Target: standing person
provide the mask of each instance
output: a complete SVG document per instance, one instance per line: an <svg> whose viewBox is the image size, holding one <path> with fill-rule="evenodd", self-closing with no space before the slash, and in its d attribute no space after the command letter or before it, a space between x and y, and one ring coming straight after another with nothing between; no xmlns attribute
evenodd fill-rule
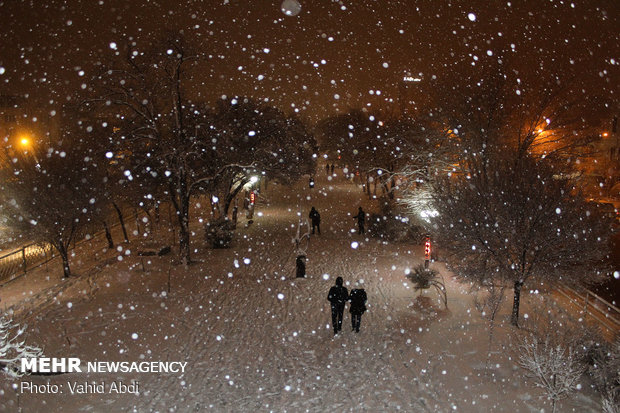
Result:
<svg viewBox="0 0 620 413"><path fill-rule="evenodd" d="M352 218L356 218L358 222L358 233L360 234L364 234L365 232L365 217L366 213L363 210L361 206L360 206L358 210L358 214Z"/></svg>
<svg viewBox="0 0 620 413"><path fill-rule="evenodd" d="M335 174L334 173L334 165L332 162L331 167L331 175Z"/></svg>
<svg viewBox="0 0 620 413"><path fill-rule="evenodd" d="M320 229L320 215L313 205L310 211L309 216L312 226L312 234L316 233L315 232L315 227L317 230L319 235L321 234Z"/></svg>
<svg viewBox="0 0 620 413"><path fill-rule="evenodd" d="M352 290L349 297L350 305L350 309L352 324L352 331L359 333L360 329L361 319L362 315L366 310L365 304L367 300L367 294L363 288L357 288ZM361 281L356 282L356 287L361 285Z"/></svg>
<svg viewBox="0 0 620 413"><path fill-rule="evenodd" d="M342 328L342 323L345 304L348 299L348 293L347 289L343 285L343 281L342 277L337 277L336 280L335 285L330 288L328 295L328 299L331 303L332 319L332 324L334 331L335 336Z"/></svg>
<svg viewBox="0 0 620 413"><path fill-rule="evenodd" d="M330 167L329 163L327 164L326 165L326 175L329 175Z"/></svg>

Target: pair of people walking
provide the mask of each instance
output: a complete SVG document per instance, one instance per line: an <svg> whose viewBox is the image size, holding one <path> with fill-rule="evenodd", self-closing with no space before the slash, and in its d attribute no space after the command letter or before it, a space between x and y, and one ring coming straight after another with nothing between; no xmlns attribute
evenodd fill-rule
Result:
<svg viewBox="0 0 620 413"><path fill-rule="evenodd" d="M365 290L362 288L353 289L350 294L344 286L342 277L337 277L335 285L330 288L328 295L328 299L331 303L332 319L332 324L335 336L342 328L343 315L346 302L350 302L350 309L352 325L352 331L359 332L360 328L362 314L366 311L366 306L367 296Z"/></svg>
<svg viewBox="0 0 620 413"><path fill-rule="evenodd" d="M331 171L331 175L335 174L334 173L334 164L332 164L331 163L331 168L329 163L328 163L325 168L326 169L326 173L329 177L330 173L330 169Z"/></svg>

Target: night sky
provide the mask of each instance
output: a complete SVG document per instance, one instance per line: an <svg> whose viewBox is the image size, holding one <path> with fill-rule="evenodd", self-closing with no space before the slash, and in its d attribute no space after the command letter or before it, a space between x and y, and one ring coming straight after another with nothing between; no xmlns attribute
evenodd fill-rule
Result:
<svg viewBox="0 0 620 413"><path fill-rule="evenodd" d="M2 29L0 48L0 94L28 95L41 104L61 101L82 84L89 84L95 63L114 56L110 43L122 44L129 37L135 39L140 47L164 31L183 31L186 37L211 58L206 62L198 94L211 101L222 95L246 95L260 98L267 97L288 112L298 108L303 117L313 121L335 112L363 106L388 111L397 109L398 82L406 72L424 79L455 77L459 65L481 64L485 59L498 59L523 73L539 75L551 73L578 83L576 89L601 109L603 116L617 114L620 74L620 0L587 1L529 0L497 1L389 1L368 1L298 0L303 10L296 16L286 16L281 9L282 1L260 0L248 1L226 0L213 1L39 0L0 0L0 22Z"/></svg>

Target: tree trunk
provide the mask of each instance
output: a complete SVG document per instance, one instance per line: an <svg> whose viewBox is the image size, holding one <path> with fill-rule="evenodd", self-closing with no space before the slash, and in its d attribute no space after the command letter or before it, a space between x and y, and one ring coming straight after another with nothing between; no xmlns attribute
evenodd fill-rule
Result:
<svg viewBox="0 0 620 413"><path fill-rule="evenodd" d="M119 218L119 221L121 226L125 241L129 242L128 234L127 233L122 212L119 207L114 201L112 204L116 211Z"/></svg>
<svg viewBox="0 0 620 413"><path fill-rule="evenodd" d="M113 239L108 226L105 220L101 222L102 223L104 227L105 233L106 238L108 242L108 248L112 249L114 246Z"/></svg>
<svg viewBox="0 0 620 413"><path fill-rule="evenodd" d="M180 169L176 186L171 188L170 195L175 208L179 225L179 252L182 262L186 265L190 263L190 242L189 219L190 196L189 196L187 184L185 178L184 170Z"/></svg>
<svg viewBox="0 0 620 413"><path fill-rule="evenodd" d="M63 265L63 278L69 278L71 275L68 256L68 252L67 248L63 245L61 245L56 247L61 257Z"/></svg>
<svg viewBox="0 0 620 413"><path fill-rule="evenodd" d="M522 281L514 281L514 296L513 307L511 317L511 324L518 327L519 312L520 298L520 294L523 283Z"/></svg>
<svg viewBox="0 0 620 413"><path fill-rule="evenodd" d="M237 187L237 188L227 195L224 207L223 215L228 217L228 212L231 204L234 199L243 187L248 181L244 180L240 182L240 183Z"/></svg>
<svg viewBox="0 0 620 413"><path fill-rule="evenodd" d="M385 195L386 193L389 199L394 199L394 195L393 191L389 189L388 184L388 182L382 182L382 188Z"/></svg>
<svg viewBox="0 0 620 413"><path fill-rule="evenodd" d="M134 208L135 221L136 225L136 230L139 237L143 236L142 235L142 231L140 226L138 209L136 208Z"/></svg>
<svg viewBox="0 0 620 413"><path fill-rule="evenodd" d="M190 263L190 243L189 220L189 198L185 199L181 200L181 212L182 213L178 214L179 218L180 229L179 234L179 241L180 255L183 262L186 265Z"/></svg>
<svg viewBox="0 0 620 413"><path fill-rule="evenodd" d="M160 223L160 205L158 200L155 204L155 223L158 224Z"/></svg>

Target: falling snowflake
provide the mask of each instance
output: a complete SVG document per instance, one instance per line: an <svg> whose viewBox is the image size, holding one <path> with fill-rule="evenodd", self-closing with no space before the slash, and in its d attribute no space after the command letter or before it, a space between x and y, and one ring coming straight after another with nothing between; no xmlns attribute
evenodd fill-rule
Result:
<svg viewBox="0 0 620 413"><path fill-rule="evenodd" d="M284 0L281 5L281 10L285 15L290 16L295 16L299 14L302 8L300 3L296 0Z"/></svg>

